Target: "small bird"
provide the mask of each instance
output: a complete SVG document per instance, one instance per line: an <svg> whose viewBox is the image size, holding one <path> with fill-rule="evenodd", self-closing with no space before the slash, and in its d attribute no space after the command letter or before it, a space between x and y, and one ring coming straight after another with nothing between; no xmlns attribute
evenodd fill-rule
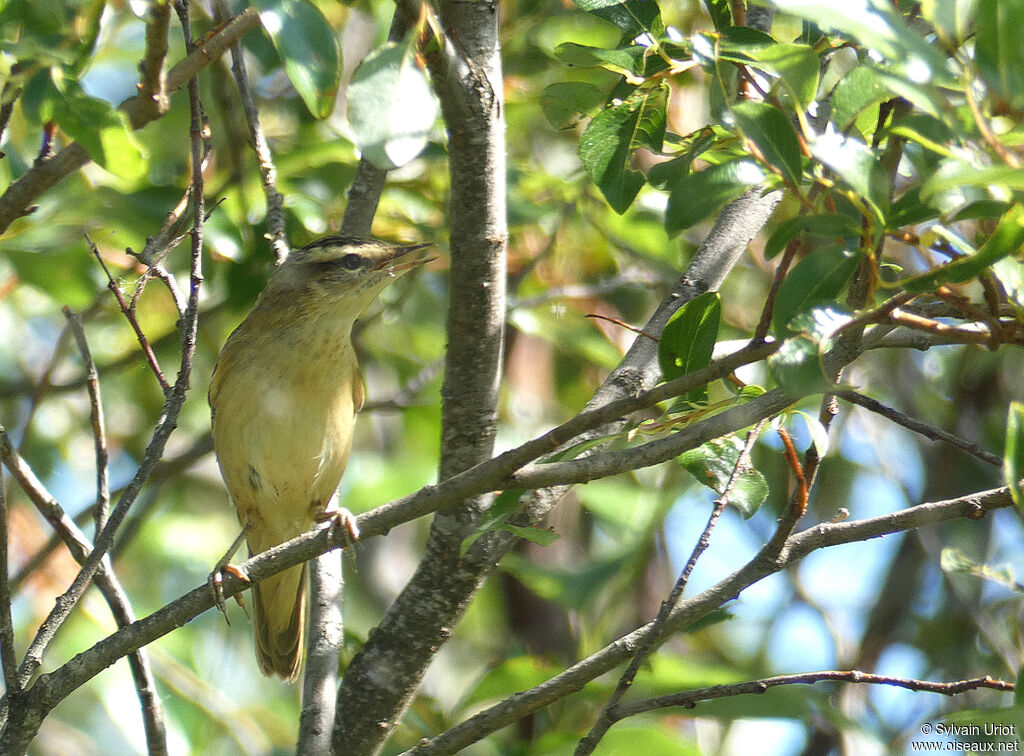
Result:
<svg viewBox="0 0 1024 756"><path fill-rule="evenodd" d="M221 472L244 529L250 555L257 554L311 529L335 492L348 462L356 414L363 405L364 389L351 339L352 325L367 306L397 277L429 260L420 250L430 245L398 246L375 240L330 235L293 252L272 275L250 313L227 339L215 368L209 392L214 445ZM256 657L261 672L294 681L302 663L305 618L306 570L304 565L288 569L253 586L253 619Z"/></svg>

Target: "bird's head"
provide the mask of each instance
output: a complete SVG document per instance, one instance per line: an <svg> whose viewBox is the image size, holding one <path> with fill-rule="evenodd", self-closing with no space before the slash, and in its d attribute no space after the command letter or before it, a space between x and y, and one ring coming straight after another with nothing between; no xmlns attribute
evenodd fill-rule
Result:
<svg viewBox="0 0 1024 756"><path fill-rule="evenodd" d="M401 275L433 259L423 251L429 244L401 246L372 239L360 239L329 235L293 252L271 278L267 293L276 298L290 298L306 307L327 308L337 313L351 314L353 320L373 301L380 292Z"/></svg>

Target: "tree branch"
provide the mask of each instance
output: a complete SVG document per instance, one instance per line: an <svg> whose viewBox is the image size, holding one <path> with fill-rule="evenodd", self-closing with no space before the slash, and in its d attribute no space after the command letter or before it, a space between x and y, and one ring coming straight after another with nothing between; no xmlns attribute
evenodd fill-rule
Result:
<svg viewBox="0 0 1024 756"><path fill-rule="evenodd" d="M949 444L991 465L1002 467L1002 458L981 448L976 444L939 428L933 425L909 416L876 400L853 391L841 391L834 393L837 397L876 413L904 427L929 439Z"/></svg>
<svg viewBox="0 0 1024 756"><path fill-rule="evenodd" d="M697 621L761 580L798 562L812 552L822 548L861 541L963 518L980 519L993 510L1013 506L1008 488L1004 487L948 500L923 504L879 517L840 523L823 523L791 536L778 555L764 558L768 546L739 570L698 595L682 602L669 616L659 642ZM407 756L437 756L455 753L486 736L551 703L580 690L589 682L610 671L631 657L648 631L649 624L629 633L536 687L518 693L406 752Z"/></svg>
<svg viewBox="0 0 1024 756"><path fill-rule="evenodd" d="M4 233L15 220L31 212L31 204L53 186L91 161L88 151L78 142L72 142L55 155L36 160L31 169L10 185L0 197L0 234ZM255 9L248 8L217 31L167 73L167 94L177 91L204 67L221 55L230 45L260 24ZM137 129L149 122L145 114L151 107L141 95L136 95L122 103L120 108L127 113L133 128Z"/></svg>
<svg viewBox="0 0 1024 756"><path fill-rule="evenodd" d="M695 690L640 700L617 706L609 715L616 721L642 713L672 707L695 708L699 702L746 694L761 694L774 687L796 684L814 684L828 681L861 684L889 685L915 691L920 691L952 696L979 689L989 689L1006 692L1015 691L1015 684L987 676L952 682L935 682L923 680L892 677L853 670L831 670L776 676L741 683L713 686Z"/></svg>
<svg viewBox="0 0 1024 756"><path fill-rule="evenodd" d="M451 176L450 237L452 295L448 308L444 382L442 386L442 443L439 477L443 480L485 462L492 456L504 342L507 230L505 199L505 150L501 75L496 4L451 2L441 2L442 54L426 54L448 132ZM334 753L377 754L411 700L432 657L450 633L450 618L461 613L485 572L470 577L470 587L450 567L458 559L462 538L493 497L479 495L435 516L421 566L347 669L339 696L333 743ZM456 67L449 67L449 42L455 38L460 46ZM415 10L429 13L429 5Z"/></svg>

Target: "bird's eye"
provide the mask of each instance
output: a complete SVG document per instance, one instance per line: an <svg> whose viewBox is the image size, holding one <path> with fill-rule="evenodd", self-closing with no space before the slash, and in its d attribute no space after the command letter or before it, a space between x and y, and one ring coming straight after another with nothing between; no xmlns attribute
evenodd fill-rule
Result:
<svg viewBox="0 0 1024 756"><path fill-rule="evenodd" d="M353 253L349 253L340 258L340 265L345 269L351 271L358 270L362 265L363 260L360 255Z"/></svg>

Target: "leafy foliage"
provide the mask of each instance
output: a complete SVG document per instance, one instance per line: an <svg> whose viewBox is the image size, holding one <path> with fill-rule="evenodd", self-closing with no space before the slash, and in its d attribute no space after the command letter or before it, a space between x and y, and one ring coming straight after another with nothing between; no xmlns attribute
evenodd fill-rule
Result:
<svg viewBox="0 0 1024 756"><path fill-rule="evenodd" d="M619 324L644 324L737 198L780 193L776 211L726 281L685 301L667 321L656 348L662 378L671 380L705 367L755 336L777 347L770 359L626 417L615 431L545 450L533 468L645 451L775 392L809 420L799 461L814 483L799 529L892 514L914 503L1006 487L1020 508L1024 447L1020 347L1024 342L1024 156L1022 3L1018 0L920 2L775 0L766 16L751 3L579 0L574 7L542 0L503 15L503 110L508 144L509 296L506 365L497 420L500 448L512 448L579 413L618 362L633 335ZM192 146L185 92L170 93L168 114L133 132L121 104L134 94L154 4L15 0L0 7L0 114L4 120L0 186L11 187L74 140L92 160L9 218L0 248L0 424L43 484L87 532L95 491L91 421L80 357L64 330L63 306L81 312L102 388L113 489L126 485L143 455L165 398L84 237L89 234L165 372L181 353L175 290L188 285L187 242L156 261L137 257L187 194ZM477 211L449 205L448 155L427 64L440 51L431 13L398 42L385 42L392 3L256 0L262 27L243 37L244 58L276 171L286 235L294 247L339 228L359 155L390 172L373 228L380 238L435 241L443 259L397 283L362 317L356 339L369 394L341 494L345 507L363 513L436 481L446 304L476 295L448 276L443 260L451 214ZM652 465L574 487L545 524L517 525L526 493L510 484L467 530L460 559L485 535L513 533L523 541L470 603L389 747L403 750L520 691L540 684L649 621L699 537L711 501L733 480L726 511L685 599L751 563L789 514L796 469L769 433L743 456L746 425ZM1020 670L1020 518L999 512L823 551L702 616L650 658L630 694L666 694L819 666L951 680ZM136 506L112 557L140 617L200 585L238 530L209 453L205 388L224 339L251 306L269 271L269 202L228 68L206 64L199 79L211 134L201 316L192 389L158 475ZM207 613L159 642L151 656L172 731L191 754L256 753L290 750L300 712L296 695L255 674L243 615L231 607L232 626ZM831 690L783 685L765 694L701 702L695 712L734 752L799 753L806 743L868 737L894 753L951 709L930 699L866 694L871 715L854 721ZM418 562L428 526L422 518L357 547L346 572L347 655L363 645ZM6 481L16 649L21 652L76 570L63 550L30 569L51 533L22 490ZM62 703L40 730L38 753L57 753L69 734L106 752L140 753L145 748L124 665L119 664ZM531 713L531 726L490 732L485 751L530 754L563 752L582 737L611 692L602 677ZM688 711L617 725L601 744L609 752L696 753ZM899 408L894 414L998 452L1003 464L908 431L831 396L853 390ZM58 665L114 630L106 611L87 601L58 638L46 662ZM964 724L1020 717L992 692L961 706ZM764 716L786 721L795 735L778 744L735 723ZM192 36L205 41L221 27L195 4ZM186 57L180 34L170 34L169 65ZM168 229L185 240L191 219L182 214Z"/></svg>

